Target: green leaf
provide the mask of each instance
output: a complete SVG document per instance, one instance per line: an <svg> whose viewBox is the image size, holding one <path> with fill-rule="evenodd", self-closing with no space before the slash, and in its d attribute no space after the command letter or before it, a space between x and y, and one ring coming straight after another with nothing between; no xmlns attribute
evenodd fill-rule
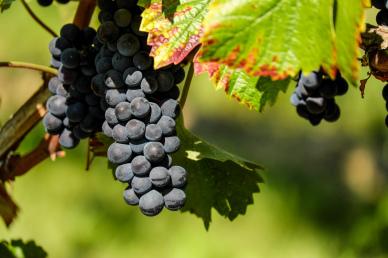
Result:
<svg viewBox="0 0 388 258"><path fill-rule="evenodd" d="M343 0L338 0L338 3L336 19L336 43L338 54L338 66L342 72L342 76L349 81L352 81L358 78L360 70L360 62L355 57L359 57L359 46L361 43L361 32L365 30L365 25L363 8L369 4L365 1ZM353 8L346 8L350 6Z"/></svg>
<svg viewBox="0 0 388 258"><path fill-rule="evenodd" d="M348 57L339 57L341 70L354 85L359 74L352 69L358 70L357 56L354 50L359 34L360 21L362 21L363 7L360 1L338 0L340 11L337 18L336 32L333 21L333 12L334 0L319 0L315 1L301 0L213 0L209 7L209 12L205 20L204 35L201 40L202 46L202 60L206 62L217 62L227 65L231 68L243 69L251 76L269 76L276 80L296 75L301 69L307 73L322 66L330 75L334 76L338 65L337 56L345 55ZM344 53L338 52L345 49L345 41L351 49Z"/></svg>
<svg viewBox="0 0 388 258"><path fill-rule="evenodd" d="M0 0L0 12L2 12L10 8L11 4L16 0Z"/></svg>
<svg viewBox="0 0 388 258"><path fill-rule="evenodd" d="M47 254L41 247L36 245L35 241L30 241L26 243L25 243L21 240L13 240L9 243L5 241L0 242L0 257L3 258L46 258Z"/></svg>
<svg viewBox="0 0 388 258"><path fill-rule="evenodd" d="M188 172L188 184L186 189L187 201L183 211L187 211L196 215L202 219L206 228L210 226L212 209L213 208L221 215L231 220L235 219L239 215L245 214L249 204L253 204L253 194L260 191L258 183L264 182L257 172L263 168L253 163L244 160L209 144L194 135L184 128L183 119L178 119L178 134L181 140L182 144L180 151L173 156L173 163L184 167Z"/></svg>
<svg viewBox="0 0 388 258"><path fill-rule="evenodd" d="M9 226L13 221L17 215L17 213L19 209L8 193L6 189L5 183L4 183L0 181L0 215L7 226Z"/></svg>
<svg viewBox="0 0 388 258"><path fill-rule="evenodd" d="M267 77L254 77L250 76L245 72L241 70L232 69L225 65L219 65L215 63L201 63L195 62L195 69L197 74L202 73L207 71L215 84L217 89L224 89L227 95L239 101L240 103L245 104L248 108L262 111L267 104L273 105L280 91L286 92L290 80L289 78L284 80L274 81Z"/></svg>
<svg viewBox="0 0 388 258"><path fill-rule="evenodd" d="M155 68L160 68L172 64L179 64L195 47L199 45L199 39L202 35L202 22L207 11L207 6L211 0L169 0L165 1L159 0L152 0L142 14L143 19L141 26L141 30L149 33L148 38L148 45L152 46L150 55L154 57L154 62ZM145 4L144 0L141 4Z"/></svg>

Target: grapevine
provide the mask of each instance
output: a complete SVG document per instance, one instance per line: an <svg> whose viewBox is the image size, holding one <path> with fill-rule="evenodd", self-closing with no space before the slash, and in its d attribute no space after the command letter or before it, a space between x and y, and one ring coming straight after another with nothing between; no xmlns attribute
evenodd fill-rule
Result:
<svg viewBox="0 0 388 258"><path fill-rule="evenodd" d="M85 141L89 144L86 156L88 169L93 170L92 163L94 157L102 157L113 171L113 179L122 185L122 202L139 209L127 208L152 217L168 210L193 213L203 219L206 229L210 225L212 209L231 220L245 213L248 205L253 203L253 197L260 189L262 167L207 143L185 128L184 108L193 76L206 72L216 88L224 90L226 95L254 110L263 111L266 106L274 104L281 93L286 91L289 85L295 86L289 99L299 117L316 126L327 123L341 123L344 96L359 86L361 98L369 91L368 80L373 76L384 84L381 95L388 113L388 0L356 1L351 9L346 6L346 1L318 1L309 5L298 6L297 1L211 0L195 1L99 0L78 0L73 22L61 23L57 32L40 18L39 10L62 9L70 0L36 0L37 11L26 0L21 0L21 5L32 20L51 36L47 49L51 57L46 64L36 64L19 61L0 61L0 68L33 70L41 75L41 88L0 128L0 204L5 202L4 209L0 208L0 214L8 227L15 219L19 209L9 192L9 183L26 173L43 160L61 158ZM18 147L38 123L44 127L38 147L22 155L18 154ZM372 24L364 24L365 9L372 9L376 15ZM0 10L4 11L14 6L10 0L0 0ZM361 81L359 77L361 66L367 69L367 78ZM97 23L90 23L94 14ZM281 26L276 22L280 16L282 20ZM388 128L388 114L384 122Z"/></svg>

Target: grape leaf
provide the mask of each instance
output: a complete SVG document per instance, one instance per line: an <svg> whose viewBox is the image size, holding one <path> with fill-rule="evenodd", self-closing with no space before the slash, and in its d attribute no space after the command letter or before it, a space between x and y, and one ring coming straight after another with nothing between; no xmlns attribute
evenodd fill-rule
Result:
<svg viewBox="0 0 388 258"><path fill-rule="evenodd" d="M173 155L173 164L182 166L186 168L188 172L188 184L186 189L187 201L183 211L193 213L202 219L206 228L210 226L212 208L215 208L219 214L231 220L235 219L238 215L245 214L248 205L253 203L253 194L260 191L258 183L264 182L258 172L262 167L231 154L209 144L202 140L185 129L182 116L177 121L177 131L181 141L181 147L179 152ZM91 142L90 146L95 155L106 157L106 152L112 140L102 134L98 134L95 143Z"/></svg>
<svg viewBox="0 0 388 258"><path fill-rule="evenodd" d="M11 4L16 0L0 0L0 12L2 12L10 8Z"/></svg>
<svg viewBox="0 0 388 258"><path fill-rule="evenodd" d="M359 46L361 43L361 32L365 30L365 22L363 18L363 7L369 6L366 0L358 1L351 0L339 0L338 3L336 19L336 43L338 54L338 65L342 72L342 76L349 81L359 76L360 66L360 62L355 57L359 57ZM352 6L352 8L347 8L347 6Z"/></svg>
<svg viewBox="0 0 388 258"><path fill-rule="evenodd" d="M144 31L149 33L147 42L151 47L150 55L154 57L154 62L155 68L160 68L173 63L176 64L180 63L194 48L199 45L199 39L202 35L202 22L207 11L207 6L211 0L180 0L182 1L170 0L165 1L159 0L152 0L142 14L143 18L140 30ZM141 4L147 3L143 0Z"/></svg>
<svg viewBox="0 0 388 258"><path fill-rule="evenodd" d="M356 84L358 73L357 57L355 49L359 35L363 12L362 3L354 4L354 0L338 0L339 11L335 28L333 21L333 0L320 0L314 1L302 0L213 0L209 7L209 12L204 22L204 34L201 40L202 46L202 55L201 60L207 62L216 62L225 64L232 68L244 69L251 76L269 76L277 80L296 75L301 68L305 72L309 72L321 66L333 77L338 65L343 73L350 82ZM344 51L345 57L340 57L338 63L336 58L344 53L338 52L345 49L345 44L352 49ZM356 67L356 72L352 71Z"/></svg>
<svg viewBox="0 0 388 258"><path fill-rule="evenodd" d="M212 208L215 208L219 214L231 220L235 219L239 215L245 214L249 204L253 204L253 194L260 191L258 183L264 182L257 172L263 168L253 163L244 160L211 145L202 140L185 129L183 124L183 120L181 117L177 122L178 134L181 140L182 144L180 151L173 156L173 160L174 164L181 165L185 167L188 172L188 184L186 189L187 201L183 211L193 213L202 219L206 228L208 229L211 221L211 216Z"/></svg>
<svg viewBox="0 0 388 258"><path fill-rule="evenodd" d="M246 105L248 108L262 111L267 104L273 105L280 91L286 92L290 80L289 78L284 80L274 81L267 77L252 77L242 70L232 69L225 65L219 65L216 63L203 63L195 62L195 70L197 74L199 74L207 71L211 79L216 86L216 89L224 89L227 95L236 99L241 103Z"/></svg>
<svg viewBox="0 0 388 258"><path fill-rule="evenodd" d="M9 195L6 189L5 183L4 183L0 181L0 215L7 226L9 226L13 221L16 216L19 209L15 203Z"/></svg>
<svg viewBox="0 0 388 258"><path fill-rule="evenodd" d="M0 257L3 258L22 258L20 257L27 258L43 258L47 257L47 253L39 246L33 241L28 241L30 242L25 243L21 240L12 240L10 243L5 241L0 242Z"/></svg>

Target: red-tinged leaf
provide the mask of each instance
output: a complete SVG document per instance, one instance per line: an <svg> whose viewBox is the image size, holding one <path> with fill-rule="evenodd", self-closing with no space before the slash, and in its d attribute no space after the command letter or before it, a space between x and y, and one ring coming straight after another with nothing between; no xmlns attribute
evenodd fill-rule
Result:
<svg viewBox="0 0 388 258"><path fill-rule="evenodd" d="M242 70L232 69L225 65L221 65L215 62L203 63L198 62L199 55L196 55L194 66L196 74L207 72L216 86L216 89L223 89L229 97L231 97L235 99L246 106L251 109L262 111L267 104L274 105L278 95L281 91L285 92L289 84L289 79L277 81L273 81L267 77L252 77Z"/></svg>
<svg viewBox="0 0 388 258"><path fill-rule="evenodd" d="M155 69L160 68L172 64L179 64L195 47L199 45L199 40L203 33L202 22L207 12L207 6L211 0L190 0L182 1L170 0L166 1L158 0L153 0L149 6L144 11L142 15L143 18L141 26L141 30L149 33L148 38L148 44L152 47L150 55L154 57Z"/></svg>

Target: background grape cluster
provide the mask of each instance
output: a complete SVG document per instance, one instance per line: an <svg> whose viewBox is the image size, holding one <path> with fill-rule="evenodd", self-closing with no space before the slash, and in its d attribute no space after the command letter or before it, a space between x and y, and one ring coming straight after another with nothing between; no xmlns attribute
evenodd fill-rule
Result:
<svg viewBox="0 0 388 258"><path fill-rule="evenodd" d="M153 60L149 55L150 50L146 43L147 37L146 33L139 31L141 9L137 6L135 1L99 1L100 10L99 17L101 24L97 32L97 38L103 45L96 57L95 63L98 74L93 78L92 87L97 94L105 99L106 103L105 118L103 129L104 134L116 141L109 147L107 155L111 163L118 165L115 172L116 179L127 184L127 188L124 192L124 200L130 205L138 205L144 214L150 216L157 215L165 207L170 210L178 210L184 205L186 197L183 189L186 184L186 170L179 166L172 166L172 159L170 155L178 150L181 142L176 134L176 125L175 120L179 114L179 105L176 99L180 96L177 84L183 81L185 74L183 68L179 66L171 66L156 72L153 68Z"/></svg>
<svg viewBox="0 0 388 258"><path fill-rule="evenodd" d="M43 7L47 7L51 5L52 3L53 5L54 0L37 0L38 4ZM66 4L70 2L70 0L55 0L57 3L62 4Z"/></svg>
<svg viewBox="0 0 388 258"><path fill-rule="evenodd" d="M76 26L72 24L67 24L62 27L60 37L54 38L49 45L49 49L52 56L51 65L58 69L58 76L51 78L48 85L49 89L53 94L48 100L46 105L48 111L43 120L44 126L47 132L54 135L58 134L61 146L67 148L73 148L78 144L80 140L91 136L96 132L101 130L101 126L104 119L104 113L101 107L101 99L91 90L91 79L96 73L94 65L94 60L96 55L100 48L100 44L96 44L96 31L92 28L86 28L82 31Z"/></svg>
<svg viewBox="0 0 388 258"><path fill-rule="evenodd" d="M291 102L296 108L298 115L308 120L312 125L316 126L323 120L330 122L334 122L338 120L340 116L340 109L335 100L335 96L340 96L345 94L348 90L348 83L341 76L339 72L337 72L337 76L335 80L331 80L328 76L321 71L316 71L306 75L301 73L295 90L291 97Z"/></svg>
<svg viewBox="0 0 388 258"><path fill-rule="evenodd" d="M386 0L372 0L372 6L380 10L376 16L376 21L378 25L383 25L388 26L388 1Z"/></svg>

